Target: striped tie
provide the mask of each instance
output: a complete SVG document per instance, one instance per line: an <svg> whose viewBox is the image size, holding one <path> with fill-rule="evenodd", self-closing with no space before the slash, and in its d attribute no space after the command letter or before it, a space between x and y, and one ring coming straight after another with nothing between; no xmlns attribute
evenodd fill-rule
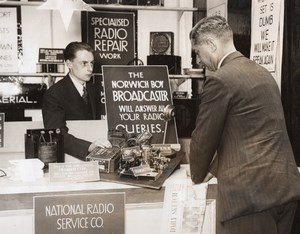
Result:
<svg viewBox="0 0 300 234"><path fill-rule="evenodd" d="M87 105L88 103L88 96L87 91L85 86L83 86L83 92L82 97L84 100Z"/></svg>

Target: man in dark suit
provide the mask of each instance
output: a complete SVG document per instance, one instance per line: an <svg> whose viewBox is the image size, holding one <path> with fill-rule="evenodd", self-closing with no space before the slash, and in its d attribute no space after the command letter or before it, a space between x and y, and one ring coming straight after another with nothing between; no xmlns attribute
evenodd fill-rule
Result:
<svg viewBox="0 0 300 234"><path fill-rule="evenodd" d="M76 137L68 133L68 128L66 124L66 120L95 120L101 118L100 101L97 97L95 85L90 81L93 74L94 57L92 48L88 44L80 42L72 42L64 49L64 58L69 71L69 73L62 79L49 88L44 95L43 99L42 110L44 127L48 129L53 128L60 128L64 136L64 148L66 153L82 160L84 160L88 153L92 151L97 146L109 147L110 143L106 140L100 138L94 141L93 143Z"/></svg>
<svg viewBox="0 0 300 234"><path fill-rule="evenodd" d="M242 234L286 234L290 232L298 200L300 199L300 175L295 162L286 127L279 89L273 77L266 69L245 57L235 49L232 30L223 17L215 16L201 19L191 31L190 36L192 47L201 63L212 72L206 77L200 99L201 102L195 128L192 134L189 159L191 178L194 183L200 183L208 180L210 173L217 177L217 234Z"/></svg>

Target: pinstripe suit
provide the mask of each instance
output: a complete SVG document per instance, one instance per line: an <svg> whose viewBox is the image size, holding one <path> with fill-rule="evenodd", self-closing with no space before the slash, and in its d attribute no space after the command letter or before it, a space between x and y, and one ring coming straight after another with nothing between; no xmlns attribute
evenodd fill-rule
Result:
<svg viewBox="0 0 300 234"><path fill-rule="evenodd" d="M196 183L201 183L209 170L212 159L216 151L218 160L217 169L218 186L217 205L217 215L221 221L225 221L271 208L300 198L300 175L297 169L286 129L280 94L277 84L268 71L245 57L240 52L235 52L226 57L219 69L206 79L201 96L201 101L195 129L192 134L190 149L190 165L192 180Z"/></svg>
<svg viewBox="0 0 300 234"><path fill-rule="evenodd" d="M97 109L97 104L96 93L95 88L92 83L88 82L86 83L86 87L88 92L90 103L90 109L86 104L76 89L69 75L68 75L59 81L48 89L45 94L43 98L43 103L42 108L44 127L47 128L61 128L64 135L64 148L66 153L74 156L80 159L84 160L88 153L88 149L91 143L76 137L68 133L68 129L66 125L66 120L87 120L100 119L100 114L99 106Z"/></svg>

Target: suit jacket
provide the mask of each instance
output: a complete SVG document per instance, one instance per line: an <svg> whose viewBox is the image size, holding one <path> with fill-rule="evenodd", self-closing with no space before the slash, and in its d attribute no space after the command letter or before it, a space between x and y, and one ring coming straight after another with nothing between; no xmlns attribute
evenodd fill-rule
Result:
<svg viewBox="0 0 300 234"><path fill-rule="evenodd" d="M240 52L235 52L227 57L222 64L221 68L208 77L204 84L195 128L192 134L190 149L190 165L192 180L196 183L201 183L209 169L212 158L216 151L218 160L217 171L218 184L217 209L222 221L268 209L300 198L300 176L294 158L286 128L280 93L277 85L274 79L267 70L246 58Z"/></svg>
<svg viewBox="0 0 300 234"><path fill-rule="evenodd" d="M80 139L68 133L68 129L66 123L67 120L93 120L101 118L101 113L99 107L100 100L97 99L95 87L91 82L86 82L86 88L88 93L90 104L90 108L86 104L74 85L69 75L67 75L48 89L45 93L43 99L42 110L44 126L46 129L53 128L60 128L64 135L64 148L66 153L81 159L84 160L88 152L88 147L90 146L91 142Z"/></svg>

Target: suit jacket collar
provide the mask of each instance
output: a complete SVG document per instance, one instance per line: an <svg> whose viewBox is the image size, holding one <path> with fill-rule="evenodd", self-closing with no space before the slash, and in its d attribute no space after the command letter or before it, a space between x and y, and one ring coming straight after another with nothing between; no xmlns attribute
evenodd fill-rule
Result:
<svg viewBox="0 0 300 234"><path fill-rule="evenodd" d="M232 53L225 58L221 65L221 67L233 60L240 57L244 57L245 56L238 51L237 51L233 53Z"/></svg>
<svg viewBox="0 0 300 234"><path fill-rule="evenodd" d="M63 79L63 81L67 87L67 89L71 92L73 97L75 96L73 95L78 96L80 97L80 95L69 75L68 73Z"/></svg>

